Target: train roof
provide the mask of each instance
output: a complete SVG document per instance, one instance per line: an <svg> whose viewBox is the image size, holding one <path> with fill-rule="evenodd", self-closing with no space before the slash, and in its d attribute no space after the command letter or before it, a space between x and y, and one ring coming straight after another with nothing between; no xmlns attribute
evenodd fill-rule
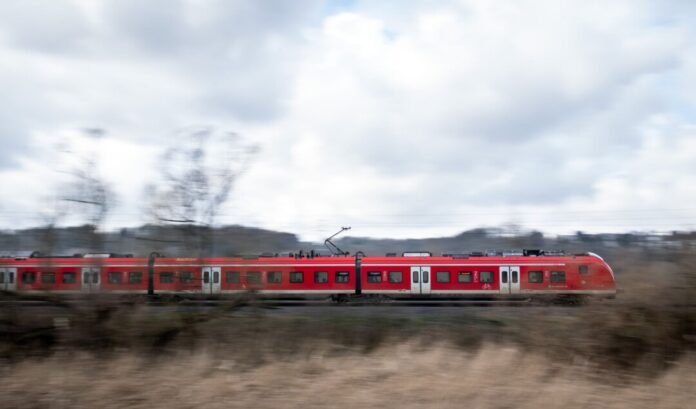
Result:
<svg viewBox="0 0 696 409"><path fill-rule="evenodd" d="M581 257L591 257L604 261L601 257L593 253L582 253L568 254L559 250L522 249L524 250L495 250L464 252L447 252L440 255L434 255L428 251L410 251L399 254L395 253L388 253L384 255L366 255L359 253L363 259L378 260L390 263L429 263L468 259L477 260L507 259L511 262L521 260L529 260L534 258L555 259L563 259ZM311 252L289 252L287 253L265 253L253 255L238 255L219 257L215 256L197 257L168 257L154 253L158 260L165 260L173 264L212 263L224 261L228 263L233 260L237 262L266 263L272 260L276 262L306 264L320 261L328 263L353 260L356 255L330 255ZM105 263L107 259L110 264L147 264L148 258L142 257L135 257L131 254L101 253L95 253L64 255L46 255L36 252L31 252L28 256L25 252L14 255L0 256L0 263L5 265L9 261L18 261L22 264L81 264L89 265Z"/></svg>

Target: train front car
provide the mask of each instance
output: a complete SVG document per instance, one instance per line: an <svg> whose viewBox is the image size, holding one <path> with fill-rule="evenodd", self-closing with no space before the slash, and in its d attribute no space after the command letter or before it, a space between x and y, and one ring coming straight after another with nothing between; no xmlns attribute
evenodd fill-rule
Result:
<svg viewBox="0 0 696 409"><path fill-rule="evenodd" d="M592 253L570 255L560 252L546 252L538 250L526 250L518 252L498 252L455 254L432 257L428 252L405 253L401 256L381 257L364 257L362 265L362 294L376 294L394 298L426 298L445 297L449 298L524 299L544 299L594 297L613 297L617 293L612 270L602 258Z"/></svg>

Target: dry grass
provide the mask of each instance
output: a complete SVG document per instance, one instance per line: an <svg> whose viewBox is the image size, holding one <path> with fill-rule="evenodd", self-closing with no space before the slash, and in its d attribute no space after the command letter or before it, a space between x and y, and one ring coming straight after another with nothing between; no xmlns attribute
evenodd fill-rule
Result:
<svg viewBox="0 0 696 409"><path fill-rule="evenodd" d="M0 378L0 401L5 408L233 408L323 408L331 406L425 408L561 408L689 408L696 397L696 359L686 356L675 366L656 378L635 378L627 382L608 382L585 363L562 365L535 354L526 353L518 348L488 345L470 354L448 344L426 345L408 341L390 349L379 348L367 354L359 353L340 355L318 352L305 356L299 355L288 361L270 363L246 369L216 353L179 354L154 362L129 353L121 354L105 360L86 355L24 361L4 369Z"/></svg>

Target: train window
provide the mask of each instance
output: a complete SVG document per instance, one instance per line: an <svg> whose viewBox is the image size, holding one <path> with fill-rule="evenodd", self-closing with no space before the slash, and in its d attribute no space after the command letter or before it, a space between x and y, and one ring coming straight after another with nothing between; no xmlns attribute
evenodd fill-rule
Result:
<svg viewBox="0 0 696 409"><path fill-rule="evenodd" d="M335 282L338 283L348 283L349 281L349 272L336 272L335 275Z"/></svg>
<svg viewBox="0 0 696 409"><path fill-rule="evenodd" d="M208 284L210 281L210 271L206 271L208 270L204 271L202 277L203 283L204 283Z"/></svg>
<svg viewBox="0 0 696 409"><path fill-rule="evenodd" d="M367 281L367 282L372 283L380 283L382 280L381 272L377 271L370 271L372 272L368 272Z"/></svg>
<svg viewBox="0 0 696 409"><path fill-rule="evenodd" d="M76 283L76 273L72 272L64 272L62 275L62 282L65 284L72 284Z"/></svg>
<svg viewBox="0 0 696 409"><path fill-rule="evenodd" d="M588 274L589 270L589 266L587 265L579 265L579 273L582 274Z"/></svg>
<svg viewBox="0 0 696 409"><path fill-rule="evenodd" d="M428 283L429 281L429 271L424 271L426 270L422 271L422 282L424 283Z"/></svg>
<svg viewBox="0 0 696 409"><path fill-rule="evenodd" d="M541 271L529 271L528 274L528 282L531 283L543 283L543 272Z"/></svg>
<svg viewBox="0 0 696 409"><path fill-rule="evenodd" d="M159 276L159 282L165 284L173 283L174 281L174 273L172 272L161 272Z"/></svg>
<svg viewBox="0 0 696 409"><path fill-rule="evenodd" d="M129 272L128 276L129 284L138 284L142 282L142 272Z"/></svg>
<svg viewBox="0 0 696 409"><path fill-rule="evenodd" d="M517 283L518 281L518 274L519 274L518 270L514 270L512 271L511 272L511 282L513 283Z"/></svg>
<svg viewBox="0 0 696 409"><path fill-rule="evenodd" d="M508 272L509 271L505 270L501 272L501 282L503 283L507 283L508 281Z"/></svg>
<svg viewBox="0 0 696 409"><path fill-rule="evenodd" d="M551 280L550 278L551 283L565 283L566 281L566 273L563 271L552 271L551 274Z"/></svg>
<svg viewBox="0 0 696 409"><path fill-rule="evenodd" d="M304 275L303 272L299 271L291 271L289 279L290 283L303 283L304 279Z"/></svg>
<svg viewBox="0 0 696 409"><path fill-rule="evenodd" d="M473 281L472 278L472 272L468 271L459 271L458 274L458 282L461 283L470 283Z"/></svg>
<svg viewBox="0 0 696 409"><path fill-rule="evenodd" d="M247 277L247 283L252 284L260 284L261 282L261 273L259 272L247 272L246 279Z"/></svg>
<svg viewBox="0 0 696 409"><path fill-rule="evenodd" d="M118 284L122 282L122 272L108 272L107 279L109 284ZM88 277L87 279L86 283L87 281L88 283Z"/></svg>
<svg viewBox="0 0 696 409"><path fill-rule="evenodd" d="M56 274L53 272L42 272L41 275L41 283L46 284L54 284L55 282L55 278Z"/></svg>
<svg viewBox="0 0 696 409"><path fill-rule="evenodd" d="M229 271L225 273L225 279L227 283L238 284L240 281L240 273L238 272L233 271Z"/></svg>
<svg viewBox="0 0 696 409"><path fill-rule="evenodd" d="M413 271L412 274L412 279L413 283L419 283L419 271Z"/></svg>
<svg viewBox="0 0 696 409"><path fill-rule="evenodd" d="M14 281L15 275L14 277L14 272L8 272L8 283L12 284Z"/></svg>
<svg viewBox="0 0 696 409"><path fill-rule="evenodd" d="M328 283L328 272L324 272L316 271L318 272L314 272L314 282L317 283Z"/></svg>
<svg viewBox="0 0 696 409"><path fill-rule="evenodd" d="M218 270L214 270L216 271L213 271L213 284L214 282L216 284L220 282L220 272Z"/></svg>
<svg viewBox="0 0 696 409"><path fill-rule="evenodd" d="M479 274L479 279L481 283L493 283L494 281L494 275L492 271L481 271Z"/></svg>
<svg viewBox="0 0 696 409"><path fill-rule="evenodd" d="M36 279L35 272L25 272L23 273L22 274L22 283L27 284L31 284L35 282L35 277Z"/></svg>
<svg viewBox="0 0 696 409"><path fill-rule="evenodd" d="M281 283L282 279L282 275L281 272L268 272L267 275L267 282L270 283Z"/></svg>
<svg viewBox="0 0 696 409"><path fill-rule="evenodd" d="M194 280L194 273L192 272L181 272L180 275L180 281L183 283L192 283Z"/></svg>
<svg viewBox="0 0 696 409"><path fill-rule="evenodd" d="M450 272L446 271L438 271L436 274L436 282L441 283L449 283L450 281Z"/></svg>
<svg viewBox="0 0 696 409"><path fill-rule="evenodd" d="M392 271L388 273L388 281L391 283L402 283L403 281L403 273L400 271Z"/></svg>
<svg viewBox="0 0 696 409"><path fill-rule="evenodd" d="M2 271L0 271L0 284L4 284L5 279L4 274L4 272Z"/></svg>

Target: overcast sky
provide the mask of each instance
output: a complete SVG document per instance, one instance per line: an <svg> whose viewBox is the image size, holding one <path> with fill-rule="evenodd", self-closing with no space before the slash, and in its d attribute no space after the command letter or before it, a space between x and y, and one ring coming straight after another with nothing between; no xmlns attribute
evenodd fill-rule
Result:
<svg viewBox="0 0 696 409"><path fill-rule="evenodd" d="M387 237L450 235L472 227L514 224L550 233L647 230L696 229L696 3L689 1L348 1L344 1L10 0L0 4L0 229L40 225L50 216L71 158L64 150L78 151L98 159L98 172L118 196L104 227L134 226L147 221L145 185L157 180L157 158L191 127L206 126L221 132L235 132L261 150L239 180L217 221L295 232L305 239L320 239L348 224L352 235ZM89 137L86 129L103 129L101 138Z"/></svg>

